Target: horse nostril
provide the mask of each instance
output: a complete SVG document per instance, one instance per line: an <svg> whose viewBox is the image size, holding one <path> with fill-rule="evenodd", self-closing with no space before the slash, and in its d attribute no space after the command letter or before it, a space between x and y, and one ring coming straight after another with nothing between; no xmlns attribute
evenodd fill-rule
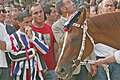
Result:
<svg viewBox="0 0 120 80"><path fill-rule="evenodd" d="M65 72L65 68L61 67L60 69L59 67L59 71L60 73L64 73Z"/></svg>

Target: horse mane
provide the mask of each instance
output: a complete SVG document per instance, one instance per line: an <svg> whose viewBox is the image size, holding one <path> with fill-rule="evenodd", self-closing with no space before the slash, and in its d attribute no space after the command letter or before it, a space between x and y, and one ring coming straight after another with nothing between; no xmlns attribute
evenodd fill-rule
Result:
<svg viewBox="0 0 120 80"><path fill-rule="evenodd" d="M88 19L89 22L89 19L91 23L92 22L98 29L103 30L112 30L110 29L120 30L120 12L111 12L113 13L108 13L95 16Z"/></svg>

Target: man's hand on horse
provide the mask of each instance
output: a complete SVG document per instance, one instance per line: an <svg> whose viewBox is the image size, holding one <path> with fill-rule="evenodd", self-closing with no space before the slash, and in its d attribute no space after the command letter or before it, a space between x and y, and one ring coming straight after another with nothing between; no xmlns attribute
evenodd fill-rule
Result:
<svg viewBox="0 0 120 80"><path fill-rule="evenodd" d="M95 62L96 67L97 66L104 67L104 63L105 64L108 62L104 59L106 58L102 59L99 59L96 61Z"/></svg>

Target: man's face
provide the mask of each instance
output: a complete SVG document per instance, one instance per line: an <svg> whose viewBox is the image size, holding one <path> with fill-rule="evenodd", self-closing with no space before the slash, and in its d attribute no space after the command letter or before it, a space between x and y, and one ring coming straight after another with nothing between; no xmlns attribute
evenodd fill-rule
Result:
<svg viewBox="0 0 120 80"><path fill-rule="evenodd" d="M3 7L4 6L0 5L0 22L3 22L4 21L6 16L6 12Z"/></svg>
<svg viewBox="0 0 120 80"><path fill-rule="evenodd" d="M8 6L10 7L5 7L5 9L7 13L8 15L12 9L12 7Z"/></svg>
<svg viewBox="0 0 120 80"><path fill-rule="evenodd" d="M56 8L54 7L49 8L51 9L51 12L49 16L49 20L53 21L53 22L58 20L59 16L57 12L56 13Z"/></svg>
<svg viewBox="0 0 120 80"><path fill-rule="evenodd" d="M63 2L65 5L66 9L68 13L73 13L76 9L76 7L74 3L70 0L63 0Z"/></svg>
<svg viewBox="0 0 120 80"><path fill-rule="evenodd" d="M27 26L31 26L32 17L31 16L29 17L25 17L21 23L20 21L20 25L23 29L24 28Z"/></svg>
<svg viewBox="0 0 120 80"><path fill-rule="evenodd" d="M91 6L90 9L90 15L93 16L97 14L94 6Z"/></svg>
<svg viewBox="0 0 120 80"><path fill-rule="evenodd" d="M37 5L39 6L33 7L31 8L32 16L33 20L39 23L43 23L44 21L44 13L42 8L41 5Z"/></svg>
<svg viewBox="0 0 120 80"><path fill-rule="evenodd" d="M115 11L115 7L113 1L111 0L104 0L102 3L102 11L103 13L107 13Z"/></svg>
<svg viewBox="0 0 120 80"><path fill-rule="evenodd" d="M6 15L6 20L8 24L11 20L11 18L9 14L12 8L13 7L8 6L10 7L5 7Z"/></svg>

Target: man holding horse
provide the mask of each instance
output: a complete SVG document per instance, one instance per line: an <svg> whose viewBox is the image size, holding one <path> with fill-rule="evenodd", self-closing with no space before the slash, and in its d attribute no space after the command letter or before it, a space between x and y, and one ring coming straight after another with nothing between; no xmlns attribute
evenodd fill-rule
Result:
<svg viewBox="0 0 120 80"><path fill-rule="evenodd" d="M120 51L115 52L113 55L112 55L102 59L100 59L96 61L95 60L95 65L98 66L104 67L104 63L105 64L116 62L119 64L120 64Z"/></svg>
<svg viewBox="0 0 120 80"><path fill-rule="evenodd" d="M99 67L97 66L102 64L100 63L108 63L110 72L109 75L110 73L110 79L113 80L120 80L120 76L118 75L120 72L120 64L116 63L115 60L116 62L115 58L110 59L112 60L108 59L114 56L110 56L114 54L116 55L116 53L117 50L109 46L105 45L101 43L97 43L99 44L96 44L93 51L96 55L96 59L99 61L96 61L97 69L97 73L94 77L93 75L93 80L107 80L108 78L108 77L104 69L105 68ZM100 3L102 4L98 7L102 7L99 9L103 9L101 10L102 12L102 14L113 12L115 11L115 6L113 1L111 0L104 0ZM108 61L109 60L111 61L109 62L115 62L113 63L109 63L105 61ZM98 60L101 59L103 60ZM108 57L109 55L110 57Z"/></svg>

